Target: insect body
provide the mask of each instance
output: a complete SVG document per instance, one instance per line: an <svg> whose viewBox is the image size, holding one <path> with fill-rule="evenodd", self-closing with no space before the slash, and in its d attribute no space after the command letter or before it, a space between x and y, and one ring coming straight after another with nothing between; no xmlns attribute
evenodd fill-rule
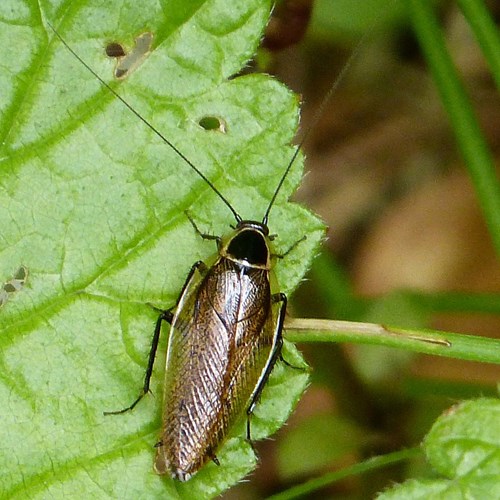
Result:
<svg viewBox="0 0 500 500"><path fill-rule="evenodd" d="M231 427L246 408L249 415L256 402L280 351L282 326L286 307L286 296L274 291L268 230L266 225L252 221L239 221L234 232L218 242L219 253L210 267L200 262L194 265L183 291L172 319L167 355L164 391L164 417L161 439L157 446L155 469L160 475L168 471L175 479L186 480L209 460L216 460L215 452Z"/></svg>

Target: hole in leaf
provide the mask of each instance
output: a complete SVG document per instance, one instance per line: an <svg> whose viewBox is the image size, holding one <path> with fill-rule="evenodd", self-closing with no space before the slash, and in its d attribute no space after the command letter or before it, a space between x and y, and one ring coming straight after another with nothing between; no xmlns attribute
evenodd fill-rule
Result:
<svg viewBox="0 0 500 500"><path fill-rule="evenodd" d="M225 122L221 119L217 117L213 116L204 116L198 122L200 126L204 129L208 131L217 131L222 133L226 133L226 126Z"/></svg>
<svg viewBox="0 0 500 500"><path fill-rule="evenodd" d="M125 50L122 45L117 42L111 42L106 45L105 51L107 56L113 58L117 58L122 57L126 55Z"/></svg>
<svg viewBox="0 0 500 500"><path fill-rule="evenodd" d="M28 276L28 270L25 266L21 266L10 280L6 281L0 289L0 307L4 305L8 301L12 294L17 292L21 290L25 283Z"/></svg>
<svg viewBox="0 0 500 500"><path fill-rule="evenodd" d="M105 49L107 56L118 59L114 74L115 78L122 79L130 74L142 64L150 52L153 38L153 34L150 32L145 32L137 37L135 40L135 46L131 51L127 52L123 45L117 42L111 42L106 45Z"/></svg>

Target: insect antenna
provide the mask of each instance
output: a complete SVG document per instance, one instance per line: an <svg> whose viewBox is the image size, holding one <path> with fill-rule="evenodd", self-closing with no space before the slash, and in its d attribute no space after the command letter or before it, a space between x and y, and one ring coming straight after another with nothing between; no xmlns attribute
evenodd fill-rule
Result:
<svg viewBox="0 0 500 500"><path fill-rule="evenodd" d="M123 98L90 67L71 47L62 37L48 20L47 23L57 37L66 48L92 75L108 90L118 99L135 115L155 134L165 143L182 159L187 163L187 165L201 177L229 209L235 218L237 223L241 222L242 218L236 211L229 202L215 186L197 166L193 163L169 140L157 129L150 123Z"/></svg>
<svg viewBox="0 0 500 500"><path fill-rule="evenodd" d="M319 107L315 114L312 122L302 136L279 182L269 203L261 224L267 225L270 212L284 183L285 180L310 133L318 124L325 110L326 106L342 81L358 55L367 35L365 34L357 44L355 48L350 55L347 61L343 66L335 80L326 94L323 98Z"/></svg>

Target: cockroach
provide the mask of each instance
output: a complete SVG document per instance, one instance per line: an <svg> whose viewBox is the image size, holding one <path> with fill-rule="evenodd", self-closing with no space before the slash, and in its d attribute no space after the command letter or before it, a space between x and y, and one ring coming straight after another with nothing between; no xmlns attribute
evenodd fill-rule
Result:
<svg viewBox="0 0 500 500"><path fill-rule="evenodd" d="M288 299L279 289L273 269L276 260L288 254L303 238L281 255L274 252L268 225L269 214L288 174L299 153L301 145L296 148L282 175L261 221L243 219L219 190L179 149L143 117L96 73L62 38L53 27L49 25L63 44L102 84L196 172L232 213L236 223L233 231L222 237L205 234L199 230L191 216L187 215L194 229L202 238L215 240L218 252L207 262L198 261L192 267L175 306L159 314L156 324L142 391L137 399L128 407L118 411L103 412L107 414L119 414L131 411L148 391L163 321L171 323L167 350L163 402L163 420L160 439L156 446L154 469L159 474L167 474L180 481L187 481L209 461L218 462L216 454L234 424L247 413L247 438L250 439L250 417L281 351L283 326Z"/></svg>

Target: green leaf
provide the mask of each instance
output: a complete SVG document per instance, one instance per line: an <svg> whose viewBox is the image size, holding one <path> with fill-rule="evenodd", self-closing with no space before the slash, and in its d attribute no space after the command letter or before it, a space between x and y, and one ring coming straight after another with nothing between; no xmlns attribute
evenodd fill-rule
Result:
<svg viewBox="0 0 500 500"><path fill-rule="evenodd" d="M63 498L85 496L95 498L213 497L239 480L256 465L251 448L244 440L243 427L238 427L218 454L221 465L209 464L185 485L153 474L152 461L161 421L161 389L166 338L162 340L152 382L153 396L147 395L132 413L104 417L102 411L123 408L138 395L144 375L156 314L147 303L173 307L192 263L211 255L216 249L195 234L184 213L187 209L203 231L224 234L235 221L225 206L193 171L84 68L49 29L47 20L93 69L205 173L244 218L261 219L273 192L294 151L291 145L298 119L297 98L276 81L261 74L232 78L255 52L269 14L269 0L237 0L229 6L222 0L155 2L43 1L36 3L8 0L0 4L0 36L7 50L2 57L0 114L0 221L0 282L8 281L22 264L30 273L25 286L0 309L0 416L1 420L0 489L4 497ZM283 292L292 292L308 267L324 231L319 221L303 208L286 201L301 180L302 164L297 160L270 215L270 228L279 250L288 248L304 233L308 237L275 269ZM307 373L277 364L255 415L255 436L264 437L281 426L307 383ZM112 40L131 50L135 37L147 31L154 33L152 50L133 73L120 82L113 81L114 61L106 56L103 48ZM226 133L206 130L197 123L206 116L216 116L226 123Z"/></svg>
<svg viewBox="0 0 500 500"><path fill-rule="evenodd" d="M500 483L499 479L500 463L500 400L483 398L462 403L450 409L436 421L424 441L424 450L430 463L441 478L410 480L389 490L378 496L378 499L404 498L411 499L467 499L500 498Z"/></svg>

